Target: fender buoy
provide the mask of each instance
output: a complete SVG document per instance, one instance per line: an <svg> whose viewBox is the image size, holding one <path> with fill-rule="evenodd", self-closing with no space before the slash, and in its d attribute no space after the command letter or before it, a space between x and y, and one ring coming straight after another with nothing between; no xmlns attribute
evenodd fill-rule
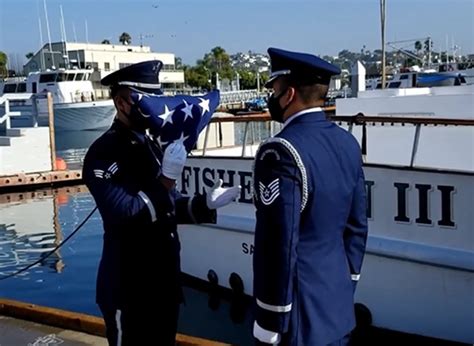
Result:
<svg viewBox="0 0 474 346"><path fill-rule="evenodd" d="M65 170L67 169L67 165L65 161L63 161L65 160L59 157L57 157L56 160L56 169L59 170Z"/></svg>

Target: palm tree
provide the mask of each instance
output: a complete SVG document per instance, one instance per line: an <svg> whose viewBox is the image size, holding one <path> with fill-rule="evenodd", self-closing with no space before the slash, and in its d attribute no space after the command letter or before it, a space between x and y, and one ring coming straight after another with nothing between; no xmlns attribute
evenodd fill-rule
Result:
<svg viewBox="0 0 474 346"><path fill-rule="evenodd" d="M219 46L215 47L211 50L211 51L213 59L216 65L217 69L222 69L222 64L228 62L229 58L229 56L223 48Z"/></svg>
<svg viewBox="0 0 474 346"><path fill-rule="evenodd" d="M183 68L183 66L182 59L179 57L175 57L175 69L177 69L178 70Z"/></svg>
<svg viewBox="0 0 474 346"><path fill-rule="evenodd" d="M110 40L106 39L102 40L101 44L110 44Z"/></svg>
<svg viewBox="0 0 474 346"><path fill-rule="evenodd" d="M415 49L417 53L417 55L419 55L422 48L422 43L420 41L416 41L415 44Z"/></svg>
<svg viewBox="0 0 474 346"><path fill-rule="evenodd" d="M119 39L119 43L120 42L124 45L129 45L131 42L131 36L126 32L124 32L120 35Z"/></svg>
<svg viewBox="0 0 474 346"><path fill-rule="evenodd" d="M4 52L0 51L0 77L6 77L8 76L8 72L6 67L7 65L8 58L6 54Z"/></svg>

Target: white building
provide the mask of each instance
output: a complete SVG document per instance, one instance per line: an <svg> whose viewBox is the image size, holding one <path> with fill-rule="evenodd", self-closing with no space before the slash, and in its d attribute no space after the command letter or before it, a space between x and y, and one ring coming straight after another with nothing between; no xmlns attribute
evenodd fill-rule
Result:
<svg viewBox="0 0 474 346"><path fill-rule="evenodd" d="M163 67L159 76L163 89L172 88L179 88L183 86L184 82L184 72L175 69L175 55L172 53L160 53L152 52L149 46L134 46L118 44L101 44L85 43L63 42L56 42L51 44L51 49L47 43L24 65L24 73L27 74L31 72L48 69L59 68L73 67L74 66L85 68L89 67L94 70L92 79L97 89L101 88L100 84L100 80L110 73L131 64L148 60L159 60L163 62Z"/></svg>

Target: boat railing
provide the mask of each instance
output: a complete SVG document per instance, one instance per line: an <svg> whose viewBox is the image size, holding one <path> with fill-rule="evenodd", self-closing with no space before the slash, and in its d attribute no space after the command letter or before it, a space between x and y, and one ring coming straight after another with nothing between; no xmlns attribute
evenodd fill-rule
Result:
<svg viewBox="0 0 474 346"><path fill-rule="evenodd" d="M0 115L0 129L7 130L11 129L11 117L18 117L24 115L27 113L32 115L32 126L35 127L37 126L37 113L34 106L30 112L24 111L12 111L10 107L10 102L18 103L19 102L26 103L29 101L34 105L37 103L32 101L37 97L33 94L23 93L21 94L5 94L0 97L0 107L3 108L3 114Z"/></svg>
<svg viewBox="0 0 474 346"><path fill-rule="evenodd" d="M75 92L70 92L70 97L71 103L90 102L95 101L96 99L94 92L90 91L77 91Z"/></svg>
<svg viewBox="0 0 474 346"><path fill-rule="evenodd" d="M31 127L38 127L38 116L42 115L43 112L46 113L50 112L48 104L52 104L52 98L51 93L41 93L33 94L26 93L22 94L7 94L0 96L0 119L0 128L4 133L7 130L11 129L11 119L14 117L24 117L29 119L24 126ZM13 111L11 107L13 102L13 105L25 105L25 109L15 110ZM40 104L41 103L46 103L46 108L44 111Z"/></svg>
<svg viewBox="0 0 474 346"><path fill-rule="evenodd" d="M367 154L367 126L415 126L415 131L411 150L410 167L414 166L415 161L419 146L421 131L422 127L431 126L437 127L460 126L465 127L474 126L474 119L468 119L441 117L434 118L422 117L378 116L365 115L361 113L354 115L331 115L330 112L335 110L333 106L326 109L328 118L337 124L347 126L347 130L352 133L355 126L362 126L361 149L364 159ZM240 157L244 157L246 152L246 147L250 144L257 144L263 140L272 136L281 129L281 124L273 122L268 113L251 113L244 115L224 115L216 116L211 119L211 125L206 127L202 149L202 156L205 156L209 148L209 140L212 124L215 124L214 130L218 132L218 136L219 140L215 148L223 148L222 126L226 123L238 124L242 127L234 132L239 133L241 140L236 145L242 145L242 149ZM258 128L254 125L260 123L266 123L267 126Z"/></svg>

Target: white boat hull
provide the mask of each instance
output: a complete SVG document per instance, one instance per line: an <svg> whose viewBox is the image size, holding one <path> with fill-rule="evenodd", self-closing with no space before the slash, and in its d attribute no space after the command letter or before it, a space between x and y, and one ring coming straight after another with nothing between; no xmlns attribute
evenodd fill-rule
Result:
<svg viewBox="0 0 474 346"><path fill-rule="evenodd" d="M106 129L106 128L110 127L115 116L116 110L112 100L105 100L105 101L59 104L54 105L54 113L55 131L71 131L94 130ZM42 126L46 125L48 120L46 116L41 116L39 119L39 125Z"/></svg>
<svg viewBox="0 0 474 346"><path fill-rule="evenodd" d="M464 206L473 204L474 188L474 175L429 170L400 168L378 165L368 165L365 169L369 197L369 240L361 278L356 294L356 300L370 308L375 326L416 334L470 343L474 342L474 243L473 214ZM206 281L209 269L215 271L219 279L219 285L230 288L229 279L231 273L237 273L243 281L245 294L252 295L252 260L255 213L251 200L251 172L252 159L206 158L190 158L178 187L182 193L191 195L209 185L213 178L218 175L226 182L243 185L240 201L219 211L217 225L180 226L179 230L182 246L182 269L187 274Z"/></svg>
<svg viewBox="0 0 474 346"><path fill-rule="evenodd" d="M54 114L54 123L55 131L72 131L95 130L102 130L110 127L116 114L116 110L112 100L100 100L102 101L72 103L54 104L53 108ZM12 127L30 127L35 122L32 118L32 105L13 105L10 110L21 112L21 116L12 117ZM49 121L46 101L42 99L38 99L38 106L39 109L37 121L39 126L49 126Z"/></svg>

